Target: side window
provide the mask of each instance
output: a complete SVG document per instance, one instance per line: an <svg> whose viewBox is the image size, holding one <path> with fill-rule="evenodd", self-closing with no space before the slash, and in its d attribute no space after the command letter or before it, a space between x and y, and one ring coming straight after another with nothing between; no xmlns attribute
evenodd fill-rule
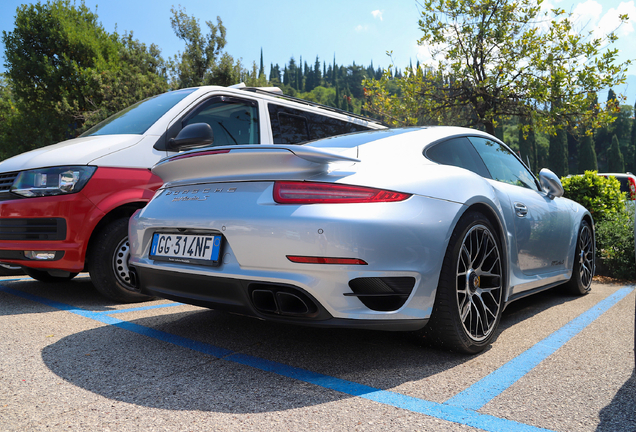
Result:
<svg viewBox="0 0 636 432"><path fill-rule="evenodd" d="M307 119L302 116L290 114L283 112L278 112L277 117L279 128L279 134L274 133L274 144L293 144L308 141L309 139L309 132Z"/></svg>
<svg viewBox="0 0 636 432"><path fill-rule="evenodd" d="M273 135L274 144L296 144L312 140L359 131L370 130L365 126L318 114L269 103L268 107Z"/></svg>
<svg viewBox="0 0 636 432"><path fill-rule="evenodd" d="M258 102L226 97L213 97L200 105L183 120L181 126L197 123L206 123L210 125L214 134L214 146L249 144L260 144L258 109Z"/></svg>
<svg viewBox="0 0 636 432"><path fill-rule="evenodd" d="M495 180L539 191L539 188L534 177L527 169L514 155L510 150L496 142L483 137L469 137L470 142L473 144L477 152L481 157L491 176Z"/></svg>
<svg viewBox="0 0 636 432"><path fill-rule="evenodd" d="M367 127L350 122L341 120L334 118L312 113L308 113L310 120L310 135L312 140L361 131L370 130Z"/></svg>
<svg viewBox="0 0 636 432"><path fill-rule="evenodd" d="M464 168L486 178L492 178L483 162L468 139L465 137L459 137L450 139L435 145L426 150L425 156L436 163Z"/></svg>

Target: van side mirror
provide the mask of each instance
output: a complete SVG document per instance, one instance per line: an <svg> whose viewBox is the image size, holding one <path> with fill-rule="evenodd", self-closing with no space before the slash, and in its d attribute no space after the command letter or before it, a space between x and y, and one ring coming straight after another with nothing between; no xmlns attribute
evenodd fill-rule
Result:
<svg viewBox="0 0 636 432"><path fill-rule="evenodd" d="M546 168L542 168L539 174L539 180L542 188L547 194L550 199L554 199L556 197L562 197L564 194L564 190L559 178L553 172Z"/></svg>
<svg viewBox="0 0 636 432"><path fill-rule="evenodd" d="M195 123L186 126L180 131L176 137L169 140L168 143L168 150L175 151L182 151L211 145L214 141L213 131L209 124L205 123Z"/></svg>

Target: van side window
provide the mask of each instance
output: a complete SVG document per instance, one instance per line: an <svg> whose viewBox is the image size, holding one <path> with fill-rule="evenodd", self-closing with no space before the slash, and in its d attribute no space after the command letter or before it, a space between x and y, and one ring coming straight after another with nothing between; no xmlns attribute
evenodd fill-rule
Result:
<svg viewBox="0 0 636 432"><path fill-rule="evenodd" d="M274 144L296 144L304 142L353 132L369 130L366 126L353 123L322 115L270 103L268 107L273 135Z"/></svg>
<svg viewBox="0 0 636 432"><path fill-rule="evenodd" d="M206 123L211 126L214 136L214 146L249 144L260 144L258 110L258 102L227 97L214 97L201 104L182 121L182 127L196 123Z"/></svg>
<svg viewBox="0 0 636 432"><path fill-rule="evenodd" d="M277 117L279 128L281 143L276 140L277 134L274 134L274 144L292 144L309 141L309 132L308 123L306 117L290 114L283 112L278 112Z"/></svg>

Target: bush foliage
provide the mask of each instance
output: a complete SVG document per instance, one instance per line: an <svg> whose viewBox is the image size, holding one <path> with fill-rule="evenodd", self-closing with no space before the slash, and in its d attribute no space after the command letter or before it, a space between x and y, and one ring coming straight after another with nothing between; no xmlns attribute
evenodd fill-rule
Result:
<svg viewBox="0 0 636 432"><path fill-rule="evenodd" d="M565 192L564 196L579 203L588 209L592 215L596 224L608 219L623 211L625 207L625 195L620 189L620 183L616 178L599 176L596 171L586 171L584 175L578 176L574 176L561 179L563 187Z"/></svg>
<svg viewBox="0 0 636 432"><path fill-rule="evenodd" d="M634 205L629 204L627 208L613 215L596 226L597 258L601 259L602 264L606 267L608 275L619 279L636 280L636 268L634 265L635 251L634 236Z"/></svg>
<svg viewBox="0 0 636 432"><path fill-rule="evenodd" d="M587 208L593 216L595 223L596 247L597 271L605 275L621 279L636 280L636 269L634 265L635 252L634 237L634 203L626 204L625 194L620 191L620 183L616 178L600 176L594 171L586 171L584 175L571 177L562 179L566 197L578 202Z"/></svg>

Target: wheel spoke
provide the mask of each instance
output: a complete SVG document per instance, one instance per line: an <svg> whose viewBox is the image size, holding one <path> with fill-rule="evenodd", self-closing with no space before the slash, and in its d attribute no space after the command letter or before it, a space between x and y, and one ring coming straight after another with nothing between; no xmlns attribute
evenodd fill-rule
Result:
<svg viewBox="0 0 636 432"><path fill-rule="evenodd" d="M470 300L469 302L467 298L467 301L465 301L463 306L460 306L460 318L464 323L465 321L470 312L471 308Z"/></svg>

